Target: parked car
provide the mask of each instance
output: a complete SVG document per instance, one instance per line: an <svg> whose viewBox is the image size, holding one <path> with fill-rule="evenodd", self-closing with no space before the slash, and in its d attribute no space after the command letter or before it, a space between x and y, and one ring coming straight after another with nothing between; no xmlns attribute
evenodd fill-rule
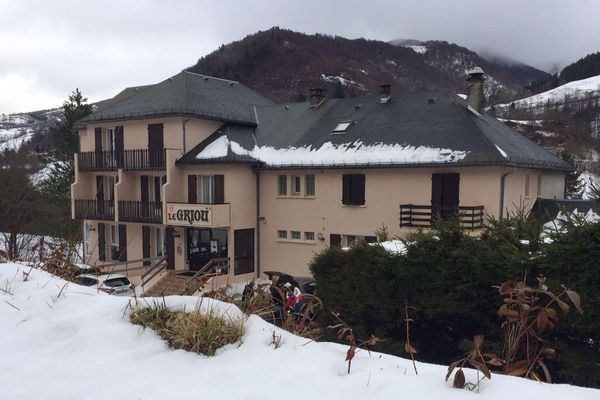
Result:
<svg viewBox="0 0 600 400"><path fill-rule="evenodd" d="M82 274L76 277L75 282L85 286L96 286L98 290L109 294L121 296L133 296L134 292L134 286L126 276L118 274L106 274L102 275L86 274Z"/></svg>
<svg viewBox="0 0 600 400"><path fill-rule="evenodd" d="M302 293L306 293L314 295L316 288L314 279L311 277L294 277L286 273L281 272L277 271L264 271L264 275L265 273L272 282L274 276L278 277L277 281L276 286L283 289L284 284L289 282L294 286L298 287Z"/></svg>

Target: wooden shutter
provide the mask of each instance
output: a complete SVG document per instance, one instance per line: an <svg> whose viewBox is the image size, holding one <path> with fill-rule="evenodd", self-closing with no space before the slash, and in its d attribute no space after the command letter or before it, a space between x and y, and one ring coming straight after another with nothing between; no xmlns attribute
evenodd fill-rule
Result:
<svg viewBox="0 0 600 400"><path fill-rule="evenodd" d="M96 176L96 199L99 203L104 201L104 193L103 176Z"/></svg>
<svg viewBox="0 0 600 400"><path fill-rule="evenodd" d="M343 186L342 191L342 203L348 205L348 204L352 204L351 201L351 185L352 175L348 175L346 173L343 177L342 182Z"/></svg>
<svg viewBox="0 0 600 400"><path fill-rule="evenodd" d="M443 186L443 174L432 174L431 204L432 214L432 219L436 215L440 215L440 208L443 203L443 190L442 192Z"/></svg>
<svg viewBox="0 0 600 400"><path fill-rule="evenodd" d="M443 175L443 191L442 200L444 206L454 207L458 207L459 203L459 189L460 175L457 173L449 173Z"/></svg>
<svg viewBox="0 0 600 400"><path fill-rule="evenodd" d="M155 206L158 207L161 201L161 178L159 177L155 177L153 178L154 182L154 196Z"/></svg>
<svg viewBox="0 0 600 400"><path fill-rule="evenodd" d="M103 161L102 152L102 128L95 128L95 154L96 168L100 168L102 165L102 159Z"/></svg>
<svg viewBox="0 0 600 400"><path fill-rule="evenodd" d="M106 261L106 250L105 225L99 222L98 227L98 239L99 261Z"/></svg>
<svg viewBox="0 0 600 400"><path fill-rule="evenodd" d="M175 253L174 232L174 228L170 227L165 228L166 241L167 263L167 269L173 270L175 267Z"/></svg>
<svg viewBox="0 0 600 400"><path fill-rule="evenodd" d="M242 229L234 231L234 275L254 272L254 229Z"/></svg>
<svg viewBox="0 0 600 400"><path fill-rule="evenodd" d="M117 126L115 130L115 147L117 166L119 168L123 168L124 164L124 145L123 126Z"/></svg>
<svg viewBox="0 0 600 400"><path fill-rule="evenodd" d="M365 205L365 174L358 174L356 175L352 175L351 192L351 204L358 205Z"/></svg>
<svg viewBox="0 0 600 400"><path fill-rule="evenodd" d="M341 242L342 238L340 234L330 234L330 247L341 247Z"/></svg>
<svg viewBox="0 0 600 400"><path fill-rule="evenodd" d="M150 227L148 226L142 226L142 258L150 258ZM144 261L142 265L147 266L151 264L151 261Z"/></svg>
<svg viewBox="0 0 600 400"><path fill-rule="evenodd" d="M188 203L193 204L197 203L197 179L196 175L188 175Z"/></svg>
<svg viewBox="0 0 600 400"><path fill-rule="evenodd" d="M217 204L223 204L224 202L224 175L215 175L214 178L214 203Z"/></svg>
<svg viewBox="0 0 600 400"><path fill-rule="evenodd" d="M127 261L127 244L126 225L122 224L121 223L118 227L119 231L119 255L118 260L121 261Z"/></svg>
<svg viewBox="0 0 600 400"><path fill-rule="evenodd" d="M143 175L141 176L140 177L141 197L141 202L147 204L149 200L149 196L148 177L149 176Z"/></svg>

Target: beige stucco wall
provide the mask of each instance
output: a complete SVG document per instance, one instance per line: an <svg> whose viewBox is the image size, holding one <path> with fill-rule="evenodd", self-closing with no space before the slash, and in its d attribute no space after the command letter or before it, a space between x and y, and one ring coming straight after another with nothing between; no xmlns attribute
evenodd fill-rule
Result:
<svg viewBox="0 0 600 400"><path fill-rule="evenodd" d="M123 127L123 131L124 145L125 149L146 149L148 145L148 135L147 130L148 124L160 123L164 123L164 147L168 149L183 149L183 143L184 121L185 123L186 150L189 151L221 126L223 122L193 118L193 119L181 117L164 118L148 119L127 121L109 122L88 125L86 129L80 131L80 144L82 152L91 151L95 151L95 128L99 127L104 128L113 128L118 125Z"/></svg>
<svg viewBox="0 0 600 400"><path fill-rule="evenodd" d="M456 168L406 168L339 170L275 170L261 171L261 209L260 214L264 219L261 224L261 270L279 270L302 276L310 274L307 266L311 258L329 244L329 235L333 233L348 235L373 236L378 228L385 224L392 236L404 237L411 230L399 228L399 204L431 205L431 173L460 173L460 206L484 206L485 215L498 217L500 209L500 183L502 174L510 171L499 167L461 167ZM505 184L505 207L510 211L516 210L523 201L527 200L525 206L530 208L537 197L537 181L532 178L530 182L532 194L529 199L525 199L525 170L511 169ZM277 178L279 174L298 175L314 174L316 178L316 196L312 198L289 196L277 197ZM364 173L366 177L365 206L346 206L341 204L342 190L342 174ZM542 195L561 198L564 186L563 174L553 174L542 181ZM278 240L277 235L278 230L322 233L324 240L309 241ZM537 178L541 171L526 171Z"/></svg>

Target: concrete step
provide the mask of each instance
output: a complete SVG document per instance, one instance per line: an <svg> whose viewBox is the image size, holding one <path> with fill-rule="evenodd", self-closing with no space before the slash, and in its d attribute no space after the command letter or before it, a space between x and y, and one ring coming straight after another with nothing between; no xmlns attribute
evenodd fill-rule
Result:
<svg viewBox="0 0 600 400"><path fill-rule="evenodd" d="M187 285L192 284L189 276L184 276L171 273L165 276L154 285L144 292L144 297L153 297L173 295L179 294L185 289ZM199 283L204 281L208 278L203 277L199 277L194 280Z"/></svg>

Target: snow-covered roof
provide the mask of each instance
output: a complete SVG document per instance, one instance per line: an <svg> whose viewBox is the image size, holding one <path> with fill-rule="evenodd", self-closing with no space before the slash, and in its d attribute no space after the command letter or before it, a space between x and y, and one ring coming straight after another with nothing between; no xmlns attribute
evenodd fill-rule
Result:
<svg viewBox="0 0 600 400"><path fill-rule="evenodd" d="M256 162L268 167L330 167L367 165L373 166L382 165L416 166L448 164L529 166L527 167L567 170L571 167L552 154L492 117L469 112L462 99L444 90L393 94L390 103L381 104L378 97L329 99L316 109L306 102L256 107L258 125L254 127L227 124L182 158L179 163L198 163L240 161ZM335 131L341 123L350 123L344 131Z"/></svg>

